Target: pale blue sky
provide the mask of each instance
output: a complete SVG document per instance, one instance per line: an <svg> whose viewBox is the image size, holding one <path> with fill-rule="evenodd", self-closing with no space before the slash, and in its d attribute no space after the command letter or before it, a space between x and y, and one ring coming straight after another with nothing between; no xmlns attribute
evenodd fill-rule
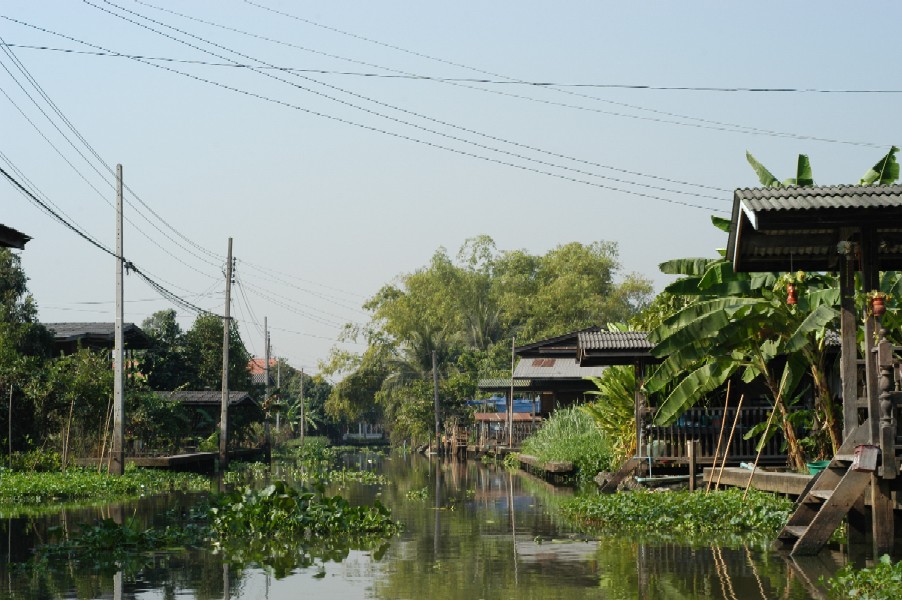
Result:
<svg viewBox="0 0 902 600"><path fill-rule="evenodd" d="M127 184L190 243L150 216L165 235L138 214L141 204L127 208L126 257L196 304L221 313L226 239L232 235L246 300L237 289L232 311L252 352L262 354L262 336L251 322L270 318L274 353L310 370L327 354L342 322L366 320L358 306L383 284L426 263L439 245L454 253L467 238L488 233L502 250L521 248L539 254L565 242L618 241L624 272L637 271L664 285L656 264L673 257L709 255L726 241L709 224L710 213L729 210L732 189L758 184L743 155L748 149L781 177L791 176L798 152L809 153L818 184L855 182L893 143L899 143L899 94L718 92L567 87L548 89L510 83L464 84L347 74L404 72L433 77L672 87L734 87L902 90L897 75L899 6L894 3L554 2L297 2L253 0L304 22L235 0L186 2L115 0L117 5L251 57L239 56L148 21L141 22L240 62L334 73L266 71L283 82L245 69L156 61L152 62L277 101L242 94L124 58L36 50L22 45L93 51L90 47L0 18L0 36L60 109L108 164L123 163ZM22 257L44 321L113 321L114 262L28 203L11 185L0 182L4 223L34 236ZM0 88L102 194L92 189L37 132L6 96L0 95L1 152L74 221L106 245L114 245L113 189L67 143L5 70L0 68ZM126 55L225 62L75 0L3 0L0 14ZM171 306L133 275L127 279L126 320L139 323L155 310ZM267 41L159 11L154 5L276 41ZM452 152L436 145L560 175L555 177ZM624 189L706 207L697 209L611 189ZM28 85L7 55L0 53L0 63ZM716 188L688 187L623 171ZM53 114L33 88L26 88L48 114ZM190 326L192 314L179 309L183 326ZM92 4L116 12L114 4L90 0ZM55 118L86 157L90 154Z"/></svg>

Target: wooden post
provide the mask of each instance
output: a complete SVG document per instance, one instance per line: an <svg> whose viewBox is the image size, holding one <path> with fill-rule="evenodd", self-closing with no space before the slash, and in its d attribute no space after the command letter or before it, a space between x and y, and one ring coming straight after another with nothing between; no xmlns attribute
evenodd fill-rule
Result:
<svg viewBox="0 0 902 600"><path fill-rule="evenodd" d="M511 376L510 395L508 405L507 415L508 435L508 448L513 448L513 414L514 392L515 351L515 335L512 338Z"/></svg>
<svg viewBox="0 0 902 600"><path fill-rule="evenodd" d="M636 426L636 442L637 446L635 456L641 458L643 454L644 430L644 423L646 400L645 396L642 390L645 374L645 363L641 360L634 363L634 371L636 386L634 393L634 418Z"/></svg>
<svg viewBox="0 0 902 600"><path fill-rule="evenodd" d="M858 351L857 340L858 320L856 315L854 298L855 290L855 279L854 254L850 253L840 259L840 281L841 311L840 315L841 357L840 367L842 386L843 408L843 439L847 438L858 424L858 410L857 406L858 394L858 367L857 363Z"/></svg>
<svg viewBox="0 0 902 600"><path fill-rule="evenodd" d="M700 452L700 440L693 440L688 443L687 450L688 450L689 470L689 491L693 493L696 489L696 481L697 457Z"/></svg>

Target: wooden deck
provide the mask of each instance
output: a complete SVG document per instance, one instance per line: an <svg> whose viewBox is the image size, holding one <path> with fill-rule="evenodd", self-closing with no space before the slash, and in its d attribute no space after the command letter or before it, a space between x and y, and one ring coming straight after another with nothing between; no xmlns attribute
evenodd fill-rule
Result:
<svg viewBox="0 0 902 600"><path fill-rule="evenodd" d="M126 457L125 461L126 465L132 464L138 467L163 469L177 471L208 472L214 472L218 458L218 452L194 452L180 454L160 456L138 456ZM229 460L257 460L265 455L265 450L254 448L229 451ZM74 461L77 466L88 467L97 467L99 463L104 464L108 461L95 458L82 458Z"/></svg>
<svg viewBox="0 0 902 600"><path fill-rule="evenodd" d="M813 475L785 472L763 471L759 469L755 471L750 487L758 490L795 496L801 495ZM719 485L745 488L749 482L750 470L736 467L728 467L723 469L723 473ZM703 480L707 483L712 475L716 483L720 469L704 468Z"/></svg>

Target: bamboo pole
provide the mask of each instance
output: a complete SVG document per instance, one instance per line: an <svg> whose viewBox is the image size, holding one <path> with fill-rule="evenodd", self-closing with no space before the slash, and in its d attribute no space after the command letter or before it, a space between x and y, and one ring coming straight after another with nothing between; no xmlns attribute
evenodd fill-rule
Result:
<svg viewBox="0 0 902 600"><path fill-rule="evenodd" d="M713 476L717 468L717 462L720 452L725 425L725 421L729 404L731 385L731 380L728 380L727 385L727 389L723 415L721 422L721 426L713 462L712 467L711 476L708 481L705 492L707 495L711 488L711 484L713 480Z"/></svg>
<svg viewBox="0 0 902 600"><path fill-rule="evenodd" d="M741 397L737 406L736 413L731 429L726 448L724 450L724 455L718 475L717 482L714 489L719 489L719 487L728 454L739 418L741 409L744 399L744 393Z"/></svg>
<svg viewBox="0 0 902 600"><path fill-rule="evenodd" d="M107 434L109 430L112 407L112 395L108 404L108 405L103 426L101 451L98 460L98 473L102 471L104 457L106 453Z"/></svg>
<svg viewBox="0 0 902 600"><path fill-rule="evenodd" d="M753 467L746 485L743 496L744 501L756 470L765 444L765 440L769 432L772 421L777 409L776 404L771 412L761 440Z"/></svg>

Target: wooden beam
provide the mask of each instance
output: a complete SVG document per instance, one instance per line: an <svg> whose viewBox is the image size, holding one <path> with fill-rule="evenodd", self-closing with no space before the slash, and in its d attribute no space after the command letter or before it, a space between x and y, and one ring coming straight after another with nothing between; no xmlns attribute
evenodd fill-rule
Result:
<svg viewBox="0 0 902 600"><path fill-rule="evenodd" d="M857 377L858 372L857 361L858 350L857 341L857 331L858 325L856 316L854 296L855 288L854 282L855 278L854 256L851 252L840 260L840 284L841 306L840 320L841 354L840 368L842 384L843 410L844 427L843 438L847 437L858 425L858 415L857 400L858 396Z"/></svg>

